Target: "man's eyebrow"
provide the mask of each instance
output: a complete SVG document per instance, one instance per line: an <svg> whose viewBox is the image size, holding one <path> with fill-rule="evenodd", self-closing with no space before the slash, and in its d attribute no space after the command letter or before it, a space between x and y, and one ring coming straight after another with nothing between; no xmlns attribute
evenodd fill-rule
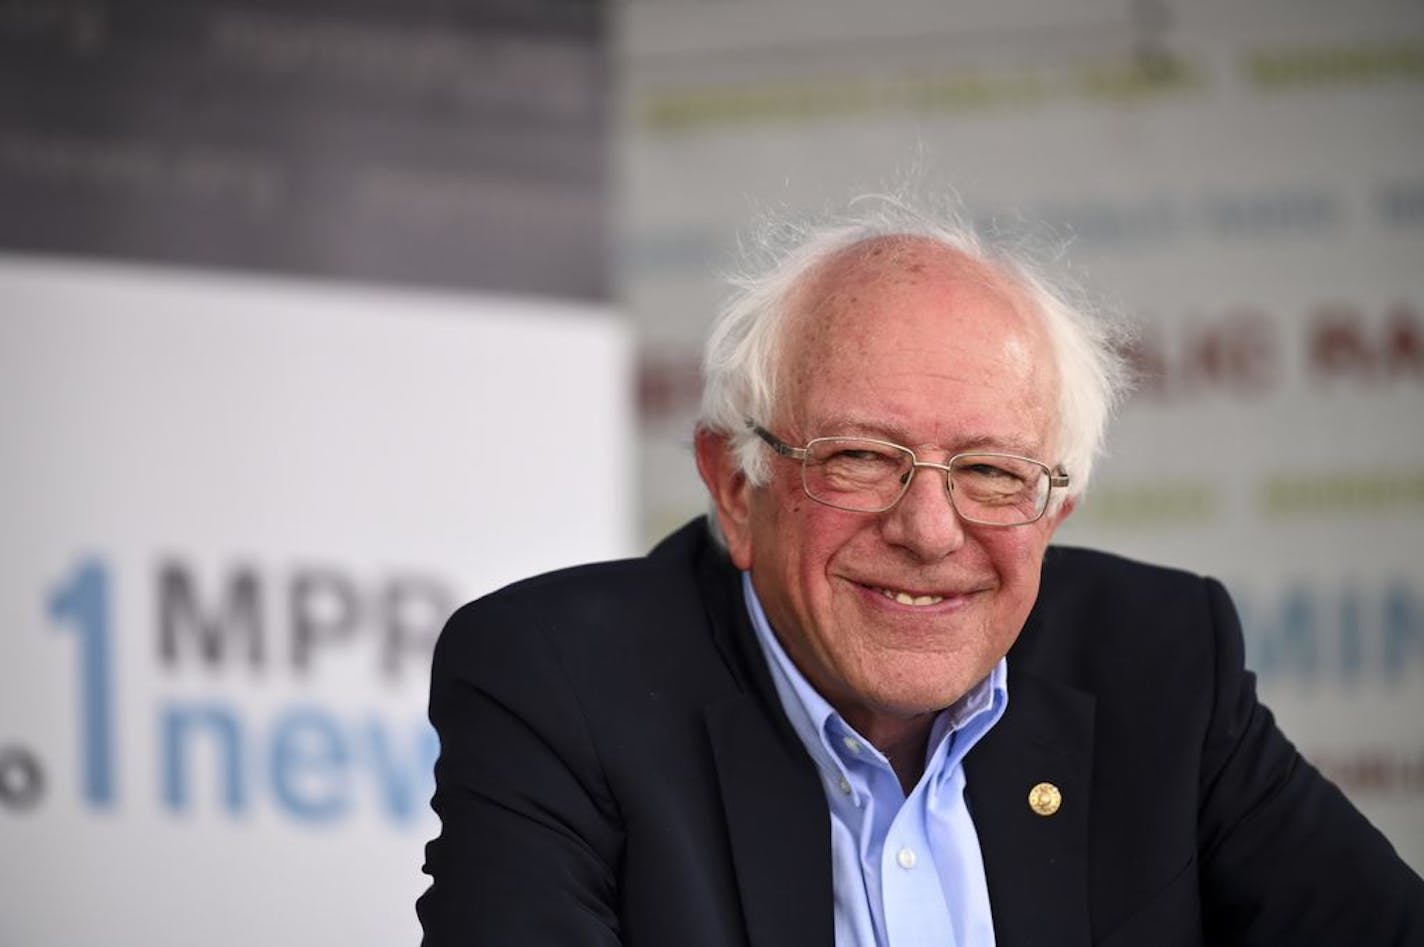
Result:
<svg viewBox="0 0 1424 947"><path fill-rule="evenodd" d="M861 416L844 415L826 419L816 426L814 436L852 436L873 437L902 443L907 434L904 429L893 423Z"/></svg>
<svg viewBox="0 0 1424 947"><path fill-rule="evenodd" d="M1015 436L997 436L980 434L958 439L952 448L955 452L987 451L1012 453L1032 457L1042 448L1037 442L1031 442Z"/></svg>

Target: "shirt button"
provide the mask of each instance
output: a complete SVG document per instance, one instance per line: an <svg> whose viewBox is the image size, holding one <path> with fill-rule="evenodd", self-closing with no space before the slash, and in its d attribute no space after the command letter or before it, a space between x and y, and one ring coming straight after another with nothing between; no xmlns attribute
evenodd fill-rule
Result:
<svg viewBox="0 0 1424 947"><path fill-rule="evenodd" d="M858 754L861 749L861 745L859 741L853 737L848 736L843 739L843 743L849 752Z"/></svg>
<svg viewBox="0 0 1424 947"><path fill-rule="evenodd" d="M839 790L844 794L849 794L853 791L851 785L845 777L841 776L839 779L838 786Z"/></svg>
<svg viewBox="0 0 1424 947"><path fill-rule="evenodd" d="M900 849L897 855L897 861L901 868L909 870L914 868L917 860L914 851L907 847Z"/></svg>

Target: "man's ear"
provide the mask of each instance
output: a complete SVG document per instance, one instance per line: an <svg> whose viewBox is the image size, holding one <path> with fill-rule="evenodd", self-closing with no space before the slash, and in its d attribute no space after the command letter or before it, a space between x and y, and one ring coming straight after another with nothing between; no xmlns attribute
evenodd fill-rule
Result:
<svg viewBox="0 0 1424 947"><path fill-rule="evenodd" d="M1056 510L1049 515L1050 522L1048 532L1050 538L1075 509L1078 503L1079 497L1075 495L1066 497Z"/></svg>
<svg viewBox="0 0 1424 947"><path fill-rule="evenodd" d="M740 570L751 569L750 506L750 495L752 488L738 462L727 435L699 426L695 434L695 453L699 472L711 498L732 561Z"/></svg>

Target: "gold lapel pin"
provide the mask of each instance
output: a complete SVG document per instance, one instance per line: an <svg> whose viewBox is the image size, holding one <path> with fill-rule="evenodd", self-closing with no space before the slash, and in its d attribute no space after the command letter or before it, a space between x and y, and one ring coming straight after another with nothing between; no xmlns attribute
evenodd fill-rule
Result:
<svg viewBox="0 0 1424 947"><path fill-rule="evenodd" d="M1037 815L1046 817L1054 815L1060 808L1062 801L1061 791L1054 784L1047 782L1040 782L1031 789L1028 795L1028 805Z"/></svg>

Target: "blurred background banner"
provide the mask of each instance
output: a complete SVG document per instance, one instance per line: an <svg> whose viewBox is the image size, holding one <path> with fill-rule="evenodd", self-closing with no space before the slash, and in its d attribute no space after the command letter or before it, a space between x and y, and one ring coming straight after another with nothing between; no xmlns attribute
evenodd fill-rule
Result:
<svg viewBox="0 0 1424 947"><path fill-rule="evenodd" d="M726 268L749 221L764 210L816 211L858 192L953 186L979 222L1011 231L1036 221L1067 242L1063 264L1143 327L1133 357L1143 381L1114 428L1093 488L1058 538L1207 572L1225 580L1244 614L1249 655L1264 693L1295 740L1387 833L1417 870L1424 867L1424 161L1424 8L1409 2L1171 2L998 0L880 4L642 2L619 7L619 203L623 299L639 335L644 535L651 539L701 505L687 433L696 409L698 344L723 291L707 274Z"/></svg>
<svg viewBox="0 0 1424 947"><path fill-rule="evenodd" d="M116 3L0 1L0 532L0 945L416 944L423 843L439 829L429 808L436 741L425 717L431 645L454 606L534 571L633 552L631 335L609 306L604 31L596 6L555 3Z"/></svg>
<svg viewBox="0 0 1424 947"><path fill-rule="evenodd" d="M428 806L436 738L424 717L431 646L454 606L526 574L629 550L627 338L607 315L574 303L440 295L96 265L0 259L0 425L8 460L0 510L0 727L0 941L8 945L414 943L423 844L438 828Z"/></svg>
<svg viewBox="0 0 1424 947"><path fill-rule="evenodd" d="M0 944L413 942L434 739L422 718L431 640L452 606L531 571L637 551L704 507L690 452L699 349L739 237L762 210L813 211L860 191L955 188L973 217L1003 230L1038 221L1067 243L1062 263L1143 327L1132 355L1143 380L1110 434L1108 458L1061 538L1218 575L1237 597L1263 693L1296 741L1383 828L1415 868L1424 868L1424 223L1424 12L1416 2L1087 0L852 3L803 0L145 2L0 0L0 628Z"/></svg>

